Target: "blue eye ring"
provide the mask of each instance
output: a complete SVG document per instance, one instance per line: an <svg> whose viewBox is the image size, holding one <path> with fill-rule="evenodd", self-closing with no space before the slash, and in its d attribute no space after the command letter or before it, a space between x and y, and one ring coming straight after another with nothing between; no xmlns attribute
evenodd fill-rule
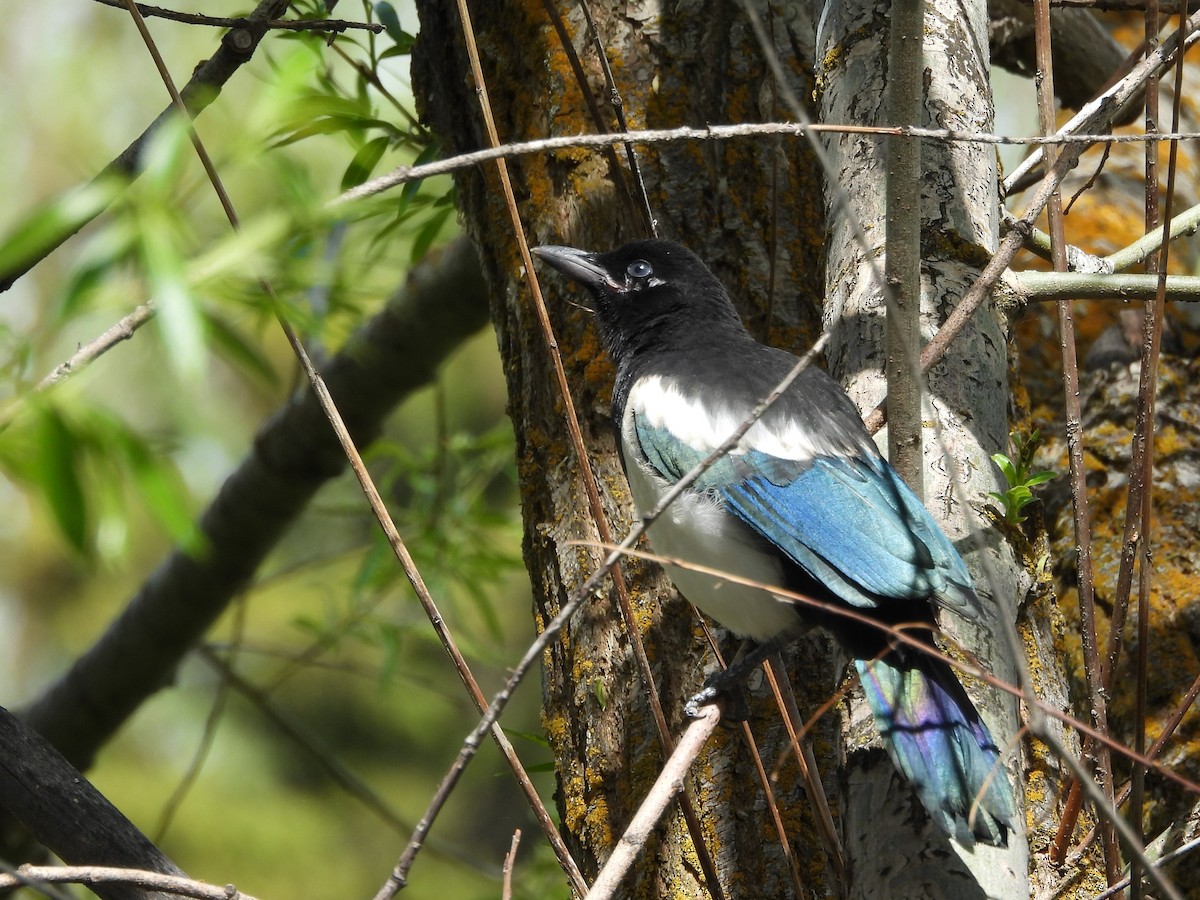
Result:
<svg viewBox="0 0 1200 900"><path fill-rule="evenodd" d="M647 278L653 274L653 267L645 260L639 259L631 262L627 268L627 274L634 279L643 279Z"/></svg>

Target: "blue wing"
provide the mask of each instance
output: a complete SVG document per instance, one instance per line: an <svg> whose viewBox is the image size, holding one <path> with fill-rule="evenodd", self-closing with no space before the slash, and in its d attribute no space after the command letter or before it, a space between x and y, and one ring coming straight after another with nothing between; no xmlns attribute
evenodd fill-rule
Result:
<svg viewBox="0 0 1200 900"><path fill-rule="evenodd" d="M844 601L859 608L873 608L889 599L929 597L965 616L974 618L979 602L960 556L920 501L882 458L866 450L854 457L825 455L806 460L788 460L748 448L719 460L697 483L697 489L719 492L727 508ZM672 482L679 479L707 455L679 440L666 428L649 426L640 415L635 420L637 438L647 461Z"/></svg>

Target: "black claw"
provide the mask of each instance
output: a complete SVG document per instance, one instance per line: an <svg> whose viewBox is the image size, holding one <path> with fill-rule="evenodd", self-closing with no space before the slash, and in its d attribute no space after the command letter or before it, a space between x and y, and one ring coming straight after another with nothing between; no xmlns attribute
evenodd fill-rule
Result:
<svg viewBox="0 0 1200 900"><path fill-rule="evenodd" d="M700 707L719 701L725 702L722 717L722 723L737 723L750 719L750 707L741 677L730 677L728 670L714 673L707 678L702 689L686 702L684 710L689 717L695 718L700 715Z"/></svg>

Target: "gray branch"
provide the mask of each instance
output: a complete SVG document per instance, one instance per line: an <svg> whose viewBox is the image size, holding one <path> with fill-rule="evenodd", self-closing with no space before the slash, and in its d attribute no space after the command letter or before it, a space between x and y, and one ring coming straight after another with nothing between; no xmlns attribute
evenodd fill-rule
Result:
<svg viewBox="0 0 1200 900"><path fill-rule="evenodd" d="M1097 273L1028 271L1014 274L1012 283L1027 302L1040 302L1077 299L1108 299L1130 301L1152 300L1156 294L1159 276L1154 274L1105 274ZM1169 275L1166 279L1166 300L1194 302L1200 300L1200 277Z"/></svg>
<svg viewBox="0 0 1200 900"><path fill-rule="evenodd" d="M133 867L176 876L185 874L46 741L5 709L0 708L0 807L18 819L31 835L67 863L77 865ZM169 900L170 895L124 883L92 884L92 891L106 900Z"/></svg>

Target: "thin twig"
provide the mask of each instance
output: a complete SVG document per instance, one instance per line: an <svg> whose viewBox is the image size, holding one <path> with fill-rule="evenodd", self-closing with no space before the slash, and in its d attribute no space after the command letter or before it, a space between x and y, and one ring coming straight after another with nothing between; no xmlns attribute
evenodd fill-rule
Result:
<svg viewBox="0 0 1200 900"><path fill-rule="evenodd" d="M600 566L572 594L529 647L521 659L512 669L506 683L496 695L476 727L465 739L457 757L444 777L387 883L378 891L374 900L389 900L406 884L408 871L433 823L465 769L478 750L482 737L503 711L515 690L533 665L540 661L546 649L575 613L592 594L617 563L627 554L632 554L632 548L653 522L713 465L737 445L752 426L774 403L823 349L829 337L823 334L800 359L778 386L752 410L750 415L726 439L669 489L655 506L634 525L621 543L613 548Z"/></svg>
<svg viewBox="0 0 1200 900"><path fill-rule="evenodd" d="M202 730L201 737L183 774L160 812L158 824L152 837L154 843L161 844L175 816L198 779L213 747L220 724L224 717L231 686L227 679L220 679ZM226 662L230 671L235 669L245 635L246 602L243 596L234 611L231 636Z"/></svg>
<svg viewBox="0 0 1200 900"><path fill-rule="evenodd" d="M1127 759L1137 761L1188 791L1200 797L1200 786L1171 768L1148 757L1139 755L1110 736L1098 732L1089 724L1035 696L1031 697L1021 687L1000 679L987 669L964 648L956 644L955 650L963 653L966 659L952 657L935 646L911 635L908 630L914 626L926 631L930 626L927 622L890 625L852 607L822 600L776 585L770 585L726 571L679 558L631 548L633 542L624 542L616 547L607 546L601 548L627 556L654 562L660 565L683 568L727 582L766 590L783 599L814 610L869 627L897 642L946 663L959 672L1027 702L1043 716L1057 720L1109 747ZM834 698L824 704L809 719L800 734L805 733L818 718L838 702ZM950 636L940 633L942 640L950 642Z"/></svg>
<svg viewBox="0 0 1200 900"><path fill-rule="evenodd" d="M1055 754L1066 763L1093 803L1112 826L1130 858L1138 860L1144 868L1147 876L1168 900L1183 900L1183 895L1147 857L1144 849L1129 824L1114 806L1108 805L1110 799L1092 779L1083 764L1073 756L1053 732L1043 728L1035 729L1031 723L1031 729L1038 738L1048 745ZM1119 878L1112 881L1110 888L1116 882Z"/></svg>
<svg viewBox="0 0 1200 900"><path fill-rule="evenodd" d="M784 711L783 721L816 821L822 845L828 858L833 877L832 883L838 890L848 884L845 855L820 775L816 759L808 742L800 737L799 731L803 721L781 654L777 651L768 660L765 669L778 703Z"/></svg>
<svg viewBox="0 0 1200 900"><path fill-rule="evenodd" d="M1200 836L1165 854L1150 864L1150 868L1157 869L1161 868L1192 851L1200 848ZM1131 884L1131 877L1127 876L1101 893L1095 895L1091 900L1104 900L1117 894Z"/></svg>
<svg viewBox="0 0 1200 900"><path fill-rule="evenodd" d="M603 113L598 100L591 86L564 20L553 0L542 0L543 8L558 38L595 127L599 133L608 133L610 129L608 120ZM614 143L599 148L607 158L611 175L618 188L617 195L628 205L630 213L634 215L640 214L633 192L626 178L626 173L619 160Z"/></svg>
<svg viewBox="0 0 1200 900"><path fill-rule="evenodd" d="M256 900L251 896L238 891L233 885L215 886L184 877L137 869L99 866L44 866L22 865L12 874L0 874L0 890L9 890L25 886L35 886L39 883L96 885L105 884L128 884L137 887L202 900Z"/></svg>
<svg viewBox="0 0 1200 900"><path fill-rule="evenodd" d="M778 802L773 780L767 770L758 745L749 722L743 722L741 729L755 767L756 775L763 788L765 801L780 843L780 848L788 865L788 871L791 876L795 897L802 897L807 895L804 878L800 870L798 859ZM782 698L775 686L776 681L772 673L768 667L767 674L773 686L777 704L782 704ZM832 857L827 854L826 864L831 875L834 871Z"/></svg>
<svg viewBox="0 0 1200 900"><path fill-rule="evenodd" d="M1103 172L1111 155L1113 144L1107 140L1103 145L1102 153L1099 162L1095 164L1089 177L1071 196L1064 209L1064 214L1068 216L1076 201L1093 187Z"/></svg>
<svg viewBox="0 0 1200 900"><path fill-rule="evenodd" d="M578 0L588 26L609 93L611 103L617 120L618 130L624 132L629 130L624 111L624 104L611 69L607 54L607 49L601 39L592 14L589 0ZM632 142L625 142L624 146L635 188L635 194L640 203L640 211L650 237L658 237L657 222L654 216L638 158Z"/></svg>
<svg viewBox="0 0 1200 900"><path fill-rule="evenodd" d="M1105 258L1115 271L1119 272L1143 263L1163 245L1163 230L1155 229L1133 243ZM1170 220L1169 240L1174 240L1179 237L1194 235L1200 226L1200 203Z"/></svg>
<svg viewBox="0 0 1200 900"><path fill-rule="evenodd" d="M1106 141L1117 143L1143 143L1149 140L1200 141L1200 132L1176 132L1160 134L1153 138L1138 134L1120 135L1097 133L1017 137L984 132L923 128L911 126L879 126L801 122L766 122L706 126L702 128L685 126L663 129L646 129L600 134L561 135L526 141L514 142L463 153L418 166L399 166L391 172L349 189L330 202L335 204L364 198L412 181L474 167L488 162L581 147L601 147L627 143L646 145L684 141L721 141L771 135L802 137L823 134L859 134L993 145L1083 146Z"/></svg>
<svg viewBox="0 0 1200 900"><path fill-rule="evenodd" d="M652 833L655 825L673 798L683 790L685 776L721 719L720 704L710 704L702 707L678 742L675 751L664 765L657 779L610 855L586 896L586 900L610 900L616 893L618 888Z"/></svg>
<svg viewBox="0 0 1200 900"><path fill-rule="evenodd" d="M1141 501L1142 536L1139 576L1137 683L1135 710L1135 751L1141 752L1145 749L1151 605L1150 600L1150 582L1153 571L1153 518L1152 511L1155 408L1170 246L1169 240L1176 197L1176 181L1178 166L1178 143L1171 142L1168 153L1168 174L1164 204L1161 246L1156 264L1160 286L1153 301L1146 304L1139 391L1138 417L1144 446L1141 476L1144 491ZM1130 817L1140 836L1142 822L1145 769L1135 764L1132 774ZM1176 66L1172 112L1172 129L1179 126L1183 93L1184 60L1180 56ZM1131 897L1138 900L1145 895L1138 870L1141 860L1130 863ZM1180 42L1186 39L1187 20L1180 17ZM1157 178L1152 190L1156 201L1158 196ZM1157 20L1157 0L1153 14ZM1148 183L1147 196L1152 191ZM1148 7L1147 16L1153 11Z"/></svg>
<svg viewBox="0 0 1200 900"><path fill-rule="evenodd" d="M1107 128L1131 104L1137 101L1146 82L1153 73L1162 73L1173 61L1179 44L1173 37L1145 59L1099 97L1087 104L1068 122L1055 132L1056 138L1067 138L1085 131L1094 133L1090 143L1123 142L1132 137L1139 141L1175 139L1176 135L1160 134L1155 137L1147 135L1094 135ZM1013 193L1015 185L1034 169L1042 165L1044 150L1038 150L1031 154L1004 179L1003 186L1006 197ZM1189 20L1187 40L1183 46L1188 47L1200 36L1196 30L1200 25L1200 12L1195 12Z"/></svg>
<svg viewBox="0 0 1200 900"><path fill-rule="evenodd" d="M1149 604L1153 470L1153 437L1144 430L1148 420L1152 432L1156 399L1158 346L1161 334L1161 307L1155 317L1158 298L1165 293L1166 253L1168 244L1164 243L1162 251L1146 259L1146 273L1161 275L1154 298L1144 303L1142 357L1139 375L1139 399L1132 443L1126 514L1126 538L1136 531L1138 538L1136 545L1143 562L1138 567L1138 641L1134 679L1134 750L1140 753L1145 750L1145 720L1147 705L1147 669L1149 634ZM1159 145L1149 141L1144 146L1144 211L1145 231L1151 232L1159 229ZM1145 844L1143 821L1145 769L1134 764L1131 774L1128 819L1141 844ZM1148 136L1159 133L1159 75L1155 72L1146 81L1144 130ZM1159 16L1158 0L1147 0L1144 16L1144 52L1148 55L1158 48ZM1124 617L1129 607L1130 593L1128 587L1123 594L1118 588L1110 624L1110 651L1124 629L1115 623ZM1130 900L1143 900L1144 888L1140 862L1132 859L1129 864ZM1132 572L1133 559L1122 556L1120 576L1127 568ZM1182 56L1177 68L1182 71ZM1153 365L1148 378L1146 369Z"/></svg>
<svg viewBox="0 0 1200 900"><path fill-rule="evenodd" d="M892 138L886 142L885 257L885 279L893 294L893 304L887 308L884 364L889 427L887 437L888 459L919 499L924 499L922 420L922 379L911 377L920 351L920 318L922 303L921 257L922 189L919 139ZM889 27L887 103L888 119L892 124L918 125L922 107L924 14L925 0L892 0Z"/></svg>
<svg viewBox="0 0 1200 900"><path fill-rule="evenodd" d="M588 456L554 330L543 298L505 160L497 160L496 167L513 234L517 242L540 331L550 357L571 445L576 456L591 515L602 541L612 542L612 534ZM643 688L655 721L660 743L667 754L671 751L672 739L658 694L648 656L645 651L629 594L621 569L612 572L614 588L643 682ZM501 143L496 126L486 81L483 72L470 14L465 0L458 0L458 13L489 144L494 147ZM715 900L725 900L716 867L705 842L703 829L690 799L685 796L681 802L681 809L709 890Z"/></svg>
<svg viewBox="0 0 1200 900"><path fill-rule="evenodd" d="M1176 731L1186 714L1191 711L1192 706L1200 695L1200 673L1198 673L1192 684L1163 728L1160 734L1146 751L1146 758L1156 759ZM1072 848L1068 861L1081 857L1095 840L1096 833L1094 827L1076 847ZM1119 809L1128 799L1132 788L1127 782L1117 794L1116 803Z"/></svg>
<svg viewBox="0 0 1200 900"><path fill-rule="evenodd" d="M312 759L330 781L359 802L392 829L401 834L411 828L411 822L405 820L393 809L365 782L344 765L320 743L319 739L272 701L264 692L234 670L230 664L206 647L199 647L196 652L220 677L224 683L234 690L255 708L260 716Z"/></svg>
<svg viewBox="0 0 1200 900"><path fill-rule="evenodd" d="M603 542L612 542L612 534L588 456L553 327L541 292L505 161L497 160L497 170L507 211L523 262L530 294L541 333L551 360L570 442L576 456L592 519ZM660 743L667 755L672 751L672 738L655 684L653 672L641 638L631 599L621 571L618 567L612 572L615 592L643 685L643 689L654 719ZM481 64L470 15L465 2L459 1L458 10L469 61L490 146L500 146L500 141ZM716 900L724 898L715 862L706 845L702 825L689 797L681 799L681 810L709 891Z"/></svg>
<svg viewBox="0 0 1200 900"><path fill-rule="evenodd" d="M117 344L132 338L135 332L156 314L152 301L137 307L96 338L80 347L71 357L57 366L31 389L8 406L0 415L0 432L7 428L20 410L29 399L62 382L72 375L82 370Z"/></svg>
<svg viewBox="0 0 1200 900"><path fill-rule="evenodd" d="M1102 691L1096 622L1090 516L1083 456L1079 380L1071 299L1058 301L1058 319L1063 367L1067 443L1077 551L1076 568L1087 695L1093 726L1102 733L1108 733L1107 701ZM1036 82L1039 119L1042 132L1048 134L1056 130L1049 0L1034 0L1035 45L1038 77ZM1065 271L1067 267L1066 242L1061 197L1056 188L1050 195L1047 209L1053 264L1056 271ZM1120 862L1116 837L1110 824L1100 830L1109 885L1119 878ZM1111 756L1102 745L1095 756L1094 765L1108 807L1114 804ZM1049 181L1059 154L1058 148L1048 147L1043 151L1048 170L1045 180Z"/></svg>
<svg viewBox="0 0 1200 900"><path fill-rule="evenodd" d="M789 872L792 878L795 896L800 897L807 894L788 830L783 819L774 787L776 779L766 771L760 750L749 721L742 721L741 732L755 767L756 774L762 787L767 808L780 843L780 848L789 865ZM692 611L719 666L723 669L727 669L727 663L710 623L694 605ZM781 695L775 690L776 705L786 721L786 714ZM774 679L769 666L764 669L773 686ZM826 862L829 867L832 861L830 857Z"/></svg>
<svg viewBox="0 0 1200 900"><path fill-rule="evenodd" d="M266 22L286 8L288 0L261 0L241 25L223 36L219 48L206 60L197 66L187 84L180 93L186 107L184 118L194 118L218 97L224 85L240 67L250 60L267 31ZM147 129L93 179L91 185L102 183L113 177L131 178L137 174L142 152L152 136L178 109L174 101ZM33 255L0 272L0 293L7 290L21 277L96 217L99 212L85 220L73 222L70 230L57 235Z"/></svg>
<svg viewBox="0 0 1200 900"><path fill-rule="evenodd" d="M308 378L312 391L331 426L381 528L443 646L477 706L482 709L485 698L441 614L378 491L321 374L316 368L299 337L283 314L272 286L265 278L259 277L259 285L271 303L279 325ZM577 888L582 887L583 880L540 797L502 729L496 724L492 729L492 736L505 757L564 870ZM186 116L186 108L161 58L133 0L124 0L159 68L160 74L178 110ZM195 130L190 128L193 142L234 231L240 228L236 212Z"/></svg>
<svg viewBox="0 0 1200 900"><path fill-rule="evenodd" d="M376 23L368 23L346 20L291 20L271 19L265 23L267 28L274 30L342 32L357 29L380 33L385 30L383 25ZM250 20L246 17L216 17L193 13L187 13L145 4L137 3L138 10L144 17L155 17L181 23L226 28L245 27ZM94 0L103 5L120 9L126 9L125 0Z"/></svg>
<svg viewBox="0 0 1200 900"><path fill-rule="evenodd" d="M502 900L511 900L512 894L512 879L516 856L519 846L522 833L520 829L515 829L512 838L509 851L505 856L502 871Z"/></svg>

